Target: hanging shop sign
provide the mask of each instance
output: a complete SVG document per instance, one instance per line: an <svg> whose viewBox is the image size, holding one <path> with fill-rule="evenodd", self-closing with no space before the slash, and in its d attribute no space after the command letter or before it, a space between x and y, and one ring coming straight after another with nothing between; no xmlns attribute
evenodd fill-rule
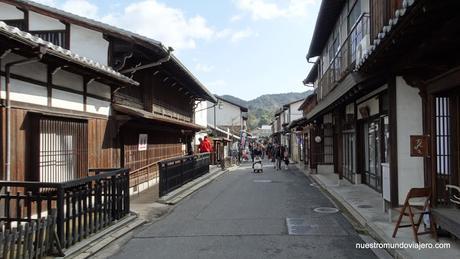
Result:
<svg viewBox="0 0 460 259"><path fill-rule="evenodd" d="M411 157L427 157L428 155L428 146L429 138L428 136L420 135L411 135L410 138L410 153Z"/></svg>
<svg viewBox="0 0 460 259"><path fill-rule="evenodd" d="M148 134L139 134L139 138L138 151L143 151L147 150L148 136Z"/></svg>

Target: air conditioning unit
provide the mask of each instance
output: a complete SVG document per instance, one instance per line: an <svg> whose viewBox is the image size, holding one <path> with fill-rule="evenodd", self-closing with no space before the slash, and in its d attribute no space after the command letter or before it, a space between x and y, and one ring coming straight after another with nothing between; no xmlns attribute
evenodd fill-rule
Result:
<svg viewBox="0 0 460 259"><path fill-rule="evenodd" d="M361 40L357 47L356 52L356 64L359 64L362 60L364 56L364 55L369 48L370 46L370 37L367 33Z"/></svg>

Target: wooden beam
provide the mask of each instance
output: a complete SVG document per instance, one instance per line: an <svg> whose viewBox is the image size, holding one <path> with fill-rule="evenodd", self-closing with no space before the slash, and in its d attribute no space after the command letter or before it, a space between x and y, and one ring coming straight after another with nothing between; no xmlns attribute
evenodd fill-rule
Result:
<svg viewBox="0 0 460 259"><path fill-rule="evenodd" d="M399 200L398 177L398 150L397 127L397 106L396 98L397 100L396 85L396 77L391 77L388 81L388 90L390 107L389 112L389 117L390 149L390 197L390 202L392 207L396 207L399 206Z"/></svg>

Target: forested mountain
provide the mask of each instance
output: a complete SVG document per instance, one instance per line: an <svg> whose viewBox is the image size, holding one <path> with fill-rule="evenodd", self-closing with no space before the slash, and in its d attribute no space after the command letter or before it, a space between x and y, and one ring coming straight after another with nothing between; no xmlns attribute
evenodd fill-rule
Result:
<svg viewBox="0 0 460 259"><path fill-rule="evenodd" d="M252 100L246 101L230 95L223 95L222 98L235 103L249 108L248 123L249 129L253 129L262 125L266 124L270 124L273 119L274 114L276 110L277 110L285 104L290 103L297 100L303 99L307 96L313 92L311 91L305 91L307 92L298 93L290 92L292 93L271 94L263 95Z"/></svg>

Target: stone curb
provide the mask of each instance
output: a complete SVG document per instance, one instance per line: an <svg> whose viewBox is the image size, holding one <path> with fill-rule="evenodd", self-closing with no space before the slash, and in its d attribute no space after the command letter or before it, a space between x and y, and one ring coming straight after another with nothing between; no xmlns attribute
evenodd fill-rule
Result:
<svg viewBox="0 0 460 259"><path fill-rule="evenodd" d="M338 201L343 208L358 222L365 227L370 236L374 237L378 241L384 243L394 243L393 239L388 237L378 226L373 223L368 221L355 209L342 198L338 193L331 189L313 174L309 174L303 171L303 172L308 178L313 180L316 183L331 196L337 201ZM391 254L395 259L411 259L413 258L404 251L399 249L387 249L387 252Z"/></svg>
<svg viewBox="0 0 460 259"><path fill-rule="evenodd" d="M145 220L139 218L136 214L132 213L128 218L124 219L119 222L88 238L80 242L73 246L65 252L65 258L73 258L84 259L90 257L117 239L129 232L140 226L146 222Z"/></svg>

